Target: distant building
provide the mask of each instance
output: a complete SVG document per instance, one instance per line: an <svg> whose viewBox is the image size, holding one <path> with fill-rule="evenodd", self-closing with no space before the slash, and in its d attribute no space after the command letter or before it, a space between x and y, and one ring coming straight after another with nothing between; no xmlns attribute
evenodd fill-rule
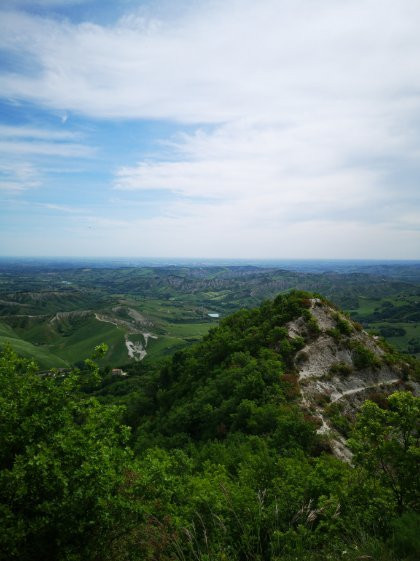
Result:
<svg viewBox="0 0 420 561"><path fill-rule="evenodd" d="M218 313L208 313L208 316L212 318L219 318L220 316L220 314Z"/></svg>
<svg viewBox="0 0 420 561"><path fill-rule="evenodd" d="M111 370L111 374L117 376L127 376L127 373L122 370L123 369L118 368L114 368Z"/></svg>

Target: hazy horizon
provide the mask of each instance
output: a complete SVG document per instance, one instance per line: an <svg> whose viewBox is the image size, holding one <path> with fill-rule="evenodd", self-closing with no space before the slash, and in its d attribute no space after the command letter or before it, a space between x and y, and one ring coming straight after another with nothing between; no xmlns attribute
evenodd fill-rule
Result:
<svg viewBox="0 0 420 561"><path fill-rule="evenodd" d="M68 264L101 264L112 263L116 266L209 266L217 265L224 266L260 266L272 267L283 266L287 268L301 268L324 267L329 268L342 266L346 268L352 265L356 267L388 265L420 265L420 259L344 259L336 258L324 259L310 258L306 259L302 258L238 258L208 257L202 256L184 257L180 256L176 257L158 256L149 257L135 256L64 256L22 256L0 255L0 264L9 263L42 264L47 263Z"/></svg>

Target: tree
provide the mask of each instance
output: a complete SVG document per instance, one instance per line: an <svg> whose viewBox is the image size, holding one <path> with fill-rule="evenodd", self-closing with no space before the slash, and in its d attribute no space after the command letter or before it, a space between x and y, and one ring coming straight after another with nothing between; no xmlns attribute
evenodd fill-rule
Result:
<svg viewBox="0 0 420 561"><path fill-rule="evenodd" d="M419 475L419 463L420 457L419 438L420 398L415 397L409 392L400 391L393 394L387 398L389 409L384 409L368 399L363 406L357 418L356 426L349 444L354 454L355 463L365 467L371 474L379 476L384 485L391 489L395 499L397 509L399 513L418 505Z"/></svg>
<svg viewBox="0 0 420 561"><path fill-rule="evenodd" d="M128 428L120 425L120 408L113 406L101 406L97 400L83 396L78 389L81 384L80 373L74 372L62 377L57 373L41 374L34 363L17 357L10 349L6 349L0 356L0 559L36 560L41 559L97 559L115 534L124 525L127 509L120 491L124 484L125 474L130 461L130 453L125 444L128 438ZM93 376L96 367L89 361L88 366Z"/></svg>

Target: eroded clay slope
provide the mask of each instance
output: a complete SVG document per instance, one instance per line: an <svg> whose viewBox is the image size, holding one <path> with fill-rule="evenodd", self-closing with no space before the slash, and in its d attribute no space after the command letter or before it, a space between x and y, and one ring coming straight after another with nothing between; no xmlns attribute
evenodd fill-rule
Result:
<svg viewBox="0 0 420 561"><path fill-rule="evenodd" d="M295 364L298 374L302 397L302 405L319 420L319 432L328 435L331 447L335 454L343 459L351 460L351 453L346 446L347 429L361 404L367 399L380 400L397 389L406 388L415 389L407 380L406 365L403 361L397 360L388 354L379 341L364 331L361 327L320 299L312 298L308 315L288 324L289 337L302 337L306 343L303 349L296 355Z"/></svg>

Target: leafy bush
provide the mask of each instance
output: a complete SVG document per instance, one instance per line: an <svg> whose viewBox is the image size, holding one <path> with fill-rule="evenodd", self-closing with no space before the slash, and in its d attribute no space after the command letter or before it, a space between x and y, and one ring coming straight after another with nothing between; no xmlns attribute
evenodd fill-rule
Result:
<svg viewBox="0 0 420 561"><path fill-rule="evenodd" d="M304 310L302 315L305 319L305 324L310 338L316 338L321 332L317 319L311 314L309 310Z"/></svg>
<svg viewBox="0 0 420 561"><path fill-rule="evenodd" d="M325 331L331 337L338 343L339 342L341 338L341 334L339 330L336 328L331 328Z"/></svg>
<svg viewBox="0 0 420 561"><path fill-rule="evenodd" d="M417 512L408 511L398 518L392 521L391 526L393 531L393 535L389 541L392 548L397 555L401 555L408 559L417 560L420 558L420 534L419 530L420 526L420 516Z"/></svg>
<svg viewBox="0 0 420 561"><path fill-rule="evenodd" d="M378 358L374 353L358 342L352 346L352 355L354 366L358 369L372 368L376 368L380 366L380 362Z"/></svg>
<svg viewBox="0 0 420 561"><path fill-rule="evenodd" d="M401 391L390 395L387 399L389 408L385 410L370 400L365 402L357 418L355 429L349 443L354 453L355 462L369 470L372 475L376 474L394 495L395 505L401 515L404 510L415 508L419 500L418 463L420 452L418 444L420 420L420 398L414 396L410 393Z"/></svg>
<svg viewBox="0 0 420 561"><path fill-rule="evenodd" d="M335 314L334 317L336 324L336 329L343 335L347 335L345 336L351 335L352 331L353 333L353 328L350 322L342 317L340 314Z"/></svg>
<svg viewBox="0 0 420 561"><path fill-rule="evenodd" d="M83 397L79 391L81 381L77 373L72 373L63 379L52 376L40 376L34 363L17 357L9 348L0 357L0 485L0 537L3 558L24 560L59 559L93 559L106 549L132 508L135 510L135 503L129 506L120 500L118 491L124 483L131 456L126 444L130 430L120 424L121 410L115 406L101 406L95 399ZM98 370L92 369L93 378Z"/></svg>

